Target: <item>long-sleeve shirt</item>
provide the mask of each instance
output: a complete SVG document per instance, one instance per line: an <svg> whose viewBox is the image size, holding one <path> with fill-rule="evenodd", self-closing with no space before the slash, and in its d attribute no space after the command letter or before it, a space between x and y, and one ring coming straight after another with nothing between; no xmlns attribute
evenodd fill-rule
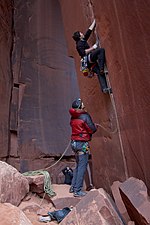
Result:
<svg viewBox="0 0 150 225"><path fill-rule="evenodd" d="M90 48L90 47L87 41L89 38L92 32L92 30L88 29L85 34L84 37L84 39L82 39L76 42L76 48L78 52L82 59L86 54L85 50Z"/></svg>

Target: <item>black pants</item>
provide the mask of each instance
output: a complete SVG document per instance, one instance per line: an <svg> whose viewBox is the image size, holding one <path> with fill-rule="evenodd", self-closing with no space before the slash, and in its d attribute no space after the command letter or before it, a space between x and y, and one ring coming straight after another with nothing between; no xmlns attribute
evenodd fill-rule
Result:
<svg viewBox="0 0 150 225"><path fill-rule="evenodd" d="M88 66L90 67L93 66L92 71L97 74L100 85L102 92L105 88L109 87L107 85L105 74L100 72L102 70L104 70L105 58L105 50L103 48L99 48L95 50L91 53L89 53L90 55L90 59L92 63L88 62ZM92 65L95 64L95 66Z"/></svg>
<svg viewBox="0 0 150 225"><path fill-rule="evenodd" d="M104 73L102 74L100 73L100 69L98 64L96 63L94 67L93 66L92 70L95 74L96 72L100 85L102 91L109 86L107 86L106 78Z"/></svg>
<svg viewBox="0 0 150 225"><path fill-rule="evenodd" d="M105 58L105 50L103 48L99 48L97 49L96 49L90 53L90 58L91 62L94 62L92 63L97 62L98 62L98 64L100 69L101 70L99 71L104 70Z"/></svg>

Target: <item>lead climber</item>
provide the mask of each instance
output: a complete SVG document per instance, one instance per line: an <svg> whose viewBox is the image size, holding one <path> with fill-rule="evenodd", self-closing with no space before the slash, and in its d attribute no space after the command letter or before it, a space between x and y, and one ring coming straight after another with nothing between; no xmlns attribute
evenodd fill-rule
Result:
<svg viewBox="0 0 150 225"><path fill-rule="evenodd" d="M98 40L91 48L88 43L89 42L87 42L90 36L96 25L95 19L88 29L85 34L79 31L74 32L73 36L71 37L75 40L76 44L76 48L81 58L81 63L84 62L84 64L87 63L87 69L97 74L100 84L102 92L104 93L108 93L110 92L110 88L108 88L105 75L104 73L105 57L105 51L103 48L99 48L98 45L99 45Z"/></svg>
<svg viewBox="0 0 150 225"><path fill-rule="evenodd" d="M92 134L96 132L97 131L97 127L93 122L91 117L87 112L81 99L79 98L74 101L73 100L72 107L69 111L71 116L70 124L72 129L71 142L71 147L73 151L75 154L76 163L76 167L73 173L73 178L71 183L70 192L70 193L74 193L74 197L82 197L86 195L86 193L82 191L84 177L88 165L89 155L90 145L89 147L89 142L92 138Z"/></svg>

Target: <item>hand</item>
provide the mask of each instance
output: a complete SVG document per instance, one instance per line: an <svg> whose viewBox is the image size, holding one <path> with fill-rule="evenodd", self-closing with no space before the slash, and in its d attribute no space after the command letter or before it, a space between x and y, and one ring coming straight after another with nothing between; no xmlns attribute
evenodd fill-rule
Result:
<svg viewBox="0 0 150 225"><path fill-rule="evenodd" d="M90 26L89 29L92 30L93 30L96 24L95 18L93 22Z"/></svg>
<svg viewBox="0 0 150 225"><path fill-rule="evenodd" d="M99 125L100 124L95 123L96 128L98 129Z"/></svg>
<svg viewBox="0 0 150 225"><path fill-rule="evenodd" d="M93 49L99 48L98 47L97 43L96 42L92 47L93 47Z"/></svg>

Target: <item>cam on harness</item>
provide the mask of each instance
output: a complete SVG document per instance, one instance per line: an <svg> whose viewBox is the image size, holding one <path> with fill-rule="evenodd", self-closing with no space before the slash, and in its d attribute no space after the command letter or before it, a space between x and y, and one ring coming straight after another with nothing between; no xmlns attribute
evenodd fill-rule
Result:
<svg viewBox="0 0 150 225"><path fill-rule="evenodd" d="M87 55L83 57L80 61L80 70L83 74L85 76L90 78L94 76L94 72L92 71L94 67L96 64L97 63L92 63L89 67L88 63L88 59L89 55Z"/></svg>

